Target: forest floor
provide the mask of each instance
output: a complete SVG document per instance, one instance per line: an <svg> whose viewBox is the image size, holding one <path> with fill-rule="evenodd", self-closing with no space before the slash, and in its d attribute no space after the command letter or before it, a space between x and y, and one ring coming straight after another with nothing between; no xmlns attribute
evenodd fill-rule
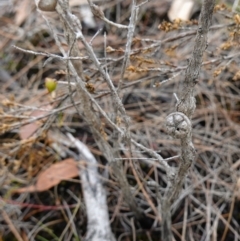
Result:
<svg viewBox="0 0 240 241"><path fill-rule="evenodd" d="M77 113L69 97L66 67L60 59L49 57L52 53L61 56L60 48L68 50L57 14L37 11L34 1L30 0L15 1L3 1L0 11L0 203L0 241L21 240L82 240L86 232L87 219L81 186L81 179L76 168L69 168L69 164L72 160L62 147L63 133L67 131L86 144L99 163L99 170L106 190L111 228L117 240L160 240L160 229L161 225L155 188L145 184L149 182L156 182L164 189L166 182L166 176L155 160L149 157L146 153L133 149L133 158L138 161L145 183L141 185L133 170L133 164L129 159L129 151L121 150L121 157L129 184L137 190L134 195L141 208L145 210L146 218L144 222L138 222L123 199L119 186L91 134L89 126ZM240 46L240 15L231 10L231 5L218 5L215 10L211 28L208 37L208 47L204 53L202 67L195 93L197 107L192 120L193 132L193 142L197 152L197 158L186 178L183 190L172 209L172 229L176 240L240 240ZM168 17L171 1L150 1L141 7L134 37L130 59L124 77L122 101L130 119L130 132L138 142L168 158L179 154L179 142L170 138L166 133L164 122L168 114L175 109L176 100L174 95L180 92L189 58L192 53L200 8L195 11L191 20L170 22ZM83 1L70 1L72 11L81 21L84 35L91 44L98 57L107 67L114 84L118 84L127 36L127 31L118 29L88 15ZM86 87L110 117L113 108L107 87L90 60L86 58L83 62L83 68L86 81ZM107 18L117 23L128 24L131 9L129 0L122 1L96 1L102 8ZM45 87L45 78L58 82L56 90L51 93ZM102 119L102 124L106 138L111 142L111 134ZM83 45L79 42L82 56L87 55ZM53 32L57 37L60 43L56 44ZM47 173L52 173L53 179L48 179ZM61 163L60 169L55 168L57 163ZM177 165L177 161L172 160L171 165ZM98 29L102 30L94 37ZM75 95L74 101L78 101Z"/></svg>

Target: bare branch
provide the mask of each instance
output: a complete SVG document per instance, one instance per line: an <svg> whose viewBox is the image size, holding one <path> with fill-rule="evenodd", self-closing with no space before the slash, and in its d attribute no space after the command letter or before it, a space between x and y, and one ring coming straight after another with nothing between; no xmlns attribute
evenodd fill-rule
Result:
<svg viewBox="0 0 240 241"><path fill-rule="evenodd" d="M123 77L128 63L130 54L132 41L136 24L137 20L138 7L137 9L135 0L132 0L131 16L130 19L128 30L126 47L123 61L121 71L120 78L118 86L118 92L120 92L123 82Z"/></svg>
<svg viewBox="0 0 240 241"><path fill-rule="evenodd" d="M215 1L213 0L204 0L199 21L199 26L192 55L185 73L185 79L183 83L183 89L181 95L180 100L177 104L177 112L170 114L167 118L166 124L168 133L174 138L181 140L181 152L180 165L177 172L172 177L167 172L168 180L168 187L162 201L162 240L172 241L171 220L171 206L178 196L182 188L183 182L191 165L195 159L195 150L192 141L192 133L191 118L196 106L193 90L194 90L202 63L202 57L207 45L207 36L213 12Z"/></svg>
<svg viewBox="0 0 240 241"><path fill-rule="evenodd" d="M115 27L122 29L126 29L129 27L127 26L113 22L111 21L105 17L104 13L100 7L95 4L90 0L88 0L88 2L93 14L97 17L109 24Z"/></svg>
<svg viewBox="0 0 240 241"><path fill-rule="evenodd" d="M83 143L76 139L69 133L68 134L69 138L77 149L79 153L79 161L80 175L82 180L82 184L88 220L87 233L85 241L100 241L104 240L109 241L116 241L111 231L109 220L107 203L106 198L106 194L101 182L97 169L97 162L93 155ZM81 162L82 159L86 162Z"/></svg>
<svg viewBox="0 0 240 241"><path fill-rule="evenodd" d="M17 46L13 45L13 47L20 51L31 54L36 55L44 56L46 57L59 59L64 61L67 60L85 60L90 58L88 56L80 57L63 57L58 55L45 52L38 52L24 49Z"/></svg>

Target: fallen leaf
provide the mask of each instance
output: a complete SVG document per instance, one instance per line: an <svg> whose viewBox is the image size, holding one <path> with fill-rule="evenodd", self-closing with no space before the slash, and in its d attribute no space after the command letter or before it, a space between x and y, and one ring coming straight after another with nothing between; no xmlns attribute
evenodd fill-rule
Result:
<svg viewBox="0 0 240 241"><path fill-rule="evenodd" d="M29 124L25 125L22 126L19 131L19 135L22 140L28 139L30 137L38 130L41 125L42 124L38 124L40 123L36 121ZM46 111L41 110L37 110L32 112L31 117L37 117L42 116L49 113L49 111L51 111L53 107L49 105L45 107Z"/></svg>
<svg viewBox="0 0 240 241"><path fill-rule="evenodd" d="M29 15L31 11L32 4L30 3L33 1L26 0L22 0L24 1L20 1L19 5L16 9L15 22L17 26L20 26L26 19Z"/></svg>
<svg viewBox="0 0 240 241"><path fill-rule="evenodd" d="M79 171L78 168L77 163L74 159L70 158L64 160L59 163L52 164L51 166L42 172L41 172L37 178L36 184L26 187L14 190L15 193L34 192L40 192L45 191L60 183L60 182L64 180L68 180L75 177L79 175Z"/></svg>

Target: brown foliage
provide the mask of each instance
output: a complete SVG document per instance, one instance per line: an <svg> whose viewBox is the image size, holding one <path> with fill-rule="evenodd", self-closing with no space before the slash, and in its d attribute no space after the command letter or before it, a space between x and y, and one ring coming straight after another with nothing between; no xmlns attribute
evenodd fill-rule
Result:
<svg viewBox="0 0 240 241"><path fill-rule="evenodd" d="M39 223L44 214L34 208L28 209L24 206L13 205L11 202L15 200L23 204L56 205L60 203L74 203L78 200L82 201L82 191L79 184L71 180L62 186L61 180L76 177L78 173L72 159L66 159L74 150L68 150L63 136L58 132L73 131L77 137L85 142L98 159L100 167L100 174L108 191L108 203L113 232L118 236L126 236L125 240L130 240L135 234L138 240L151 236L152 240L159 240L159 218L156 213L158 191L155 185L160 185L163 192L166 182L165 174L158 162L145 153L133 148L133 160L137 160L139 172L135 171L128 149L122 149L119 157L124 164L124 171L134 191L133 195L146 214L146 222L141 226L133 221L133 217L122 197L119 185L113 176L107 179L105 174L108 170L103 154L97 147L84 116L79 116L69 98L65 65L51 54L60 55L59 47L67 52L69 48L63 38L57 15L51 14L50 22L59 38L59 46L56 44L52 33L44 20L36 11L32 0L26 0L10 8L4 7L5 12L1 12L0 48L1 54L0 79L1 83L0 96L0 164L1 168L0 183L1 199L7 214L11 218L13 225L0 217L0 238L4 239L14 225L20 231L23 238L30 232L32 239L39 234L48 237L47 230L39 231L38 226L53 224L52 229L59 238L63 229L57 224L62 221L64 228L72 222L71 217L75 210L71 209L64 213L59 210L51 209L52 218L47 216ZM225 5L217 5L215 9L213 24L209 34L208 47L203 55L202 69L196 88L197 107L192 119L193 133L193 140L197 153L197 159L186 178L183 191L173 208L172 227L176 240L184 239L199 240L207 235L214 240L220 240L225 235L225 240L233 240L239 238L240 166L240 115L239 32L240 26L239 15L231 12ZM164 125L164 120L175 107L176 102L172 93L178 94L191 53L196 32L196 20L169 22L159 18L155 10L147 5L145 12L140 9L141 17L138 23L129 62L124 75L122 100L127 113L131 120L129 127L134 138L140 143L168 158L179 154L179 142L168 137ZM115 86L118 85L126 41L126 32L109 25L105 25L108 31L106 48L104 51L104 36L100 33L91 43L100 60L101 66L110 73ZM114 111L114 105L111 101L109 88L90 59L86 58L82 61L86 83L85 87L110 117ZM101 6L106 16L110 16L112 21L127 25L129 16L127 9L130 1L124 1L116 6L116 1L107 1ZM112 145L114 137L112 129L102 116L99 124L103 138ZM78 234L83 236L86 225L86 214L83 207L74 220ZM44 87L46 77L58 80L56 96L51 96ZM50 56L36 55L14 49L12 45L40 53L46 53ZM89 42L94 34L87 26L83 26L83 30ZM124 122L120 115L115 119L117 126L122 127ZM171 166L176 166L181 161L177 158L168 160ZM83 57L87 55L82 43L78 42ZM74 229L70 224L67 233L70 237ZM22 191L29 191L28 186L36 193L23 194ZM25 11L19 11L24 4L29 5ZM74 5L72 10L78 15L78 6ZM73 100L78 103L78 96L73 94ZM104 25L98 18L96 26ZM20 194L11 194L16 188ZM102 57L105 50L106 58ZM97 112L94 105L93 110Z"/></svg>

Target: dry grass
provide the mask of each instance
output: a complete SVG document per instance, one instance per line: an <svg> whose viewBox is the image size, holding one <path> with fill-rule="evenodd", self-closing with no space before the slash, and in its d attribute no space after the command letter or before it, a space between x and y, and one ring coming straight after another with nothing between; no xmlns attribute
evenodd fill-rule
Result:
<svg viewBox="0 0 240 241"><path fill-rule="evenodd" d="M66 85L59 84L54 100L44 87L44 78L49 77L62 81L66 81L65 67L58 59L49 60L43 68L43 64L48 58L40 55L36 56L14 49L13 45L33 51L59 54L59 50L45 21L36 11L30 0L26 0L16 6L2 7L0 19L0 55L1 86L0 93L0 164L1 168L0 181L1 208L0 225L0 240L29 240L73 240L74 235L78 235L81 241L86 229L86 216L79 179L70 180L42 193L11 194L13 189L34 183L39 172L52 164L66 158L52 144L57 144L62 148L62 142L52 134L72 129L77 137L88 145L101 164L105 165L105 160L95 144L89 128L82 118L75 114L75 109L71 106ZM182 193L173 206L172 215L173 229L175 240L240 240L240 103L239 46L240 26L236 18L230 11L215 12L212 30L209 34L209 44L204 56L204 61L196 91L197 107L193 117L193 140L198 156L186 179ZM175 30L168 32L157 29L161 21L152 8L148 8L152 15L143 12L136 31L130 63L125 74L123 103L131 120L130 130L136 141L158 152L165 158L178 155L179 151L179 143L169 138L164 127L165 118L174 108L176 103L173 93L179 93L179 88L193 45L196 27L194 22L177 26ZM141 169L140 175L136 173L132 162L128 159L130 154L128 150L121 150L122 158L129 183L136 188L135 198L148 217L140 223L136 221L124 202L118 184L113 177L108 179L104 174L106 166L98 167L108 191L108 204L112 229L118 240L159 240L160 230L157 195L158 191L155 186L150 184L158 183L161 187L160 192L164 191L166 184L165 174L160 165L145 153L133 148L133 158L139 162ZM108 45L107 59L104 59L104 38L101 32L93 42L94 49L103 64L105 63L116 85L120 75L122 51L125 45L125 33L113 27L106 26ZM107 87L92 63L88 59L83 61L84 71L90 90L109 116L113 112ZM127 21L129 14L119 14L128 10L127 0L123 5L106 3L105 7L106 15L114 21L123 23ZM50 23L58 34L63 48L68 49L62 37L57 18L53 16ZM35 128L36 134L29 139L22 138L21 132L25 123L30 128ZM102 121L104 132L110 144L112 136L111 128ZM84 26L84 31L89 41L96 31ZM19 10L26 3L29 9L25 13ZM38 111L39 120L34 121L33 111ZM178 158L168 161L173 165L177 164ZM78 10L76 5L73 10L76 14ZM81 45L83 57L85 51Z"/></svg>

